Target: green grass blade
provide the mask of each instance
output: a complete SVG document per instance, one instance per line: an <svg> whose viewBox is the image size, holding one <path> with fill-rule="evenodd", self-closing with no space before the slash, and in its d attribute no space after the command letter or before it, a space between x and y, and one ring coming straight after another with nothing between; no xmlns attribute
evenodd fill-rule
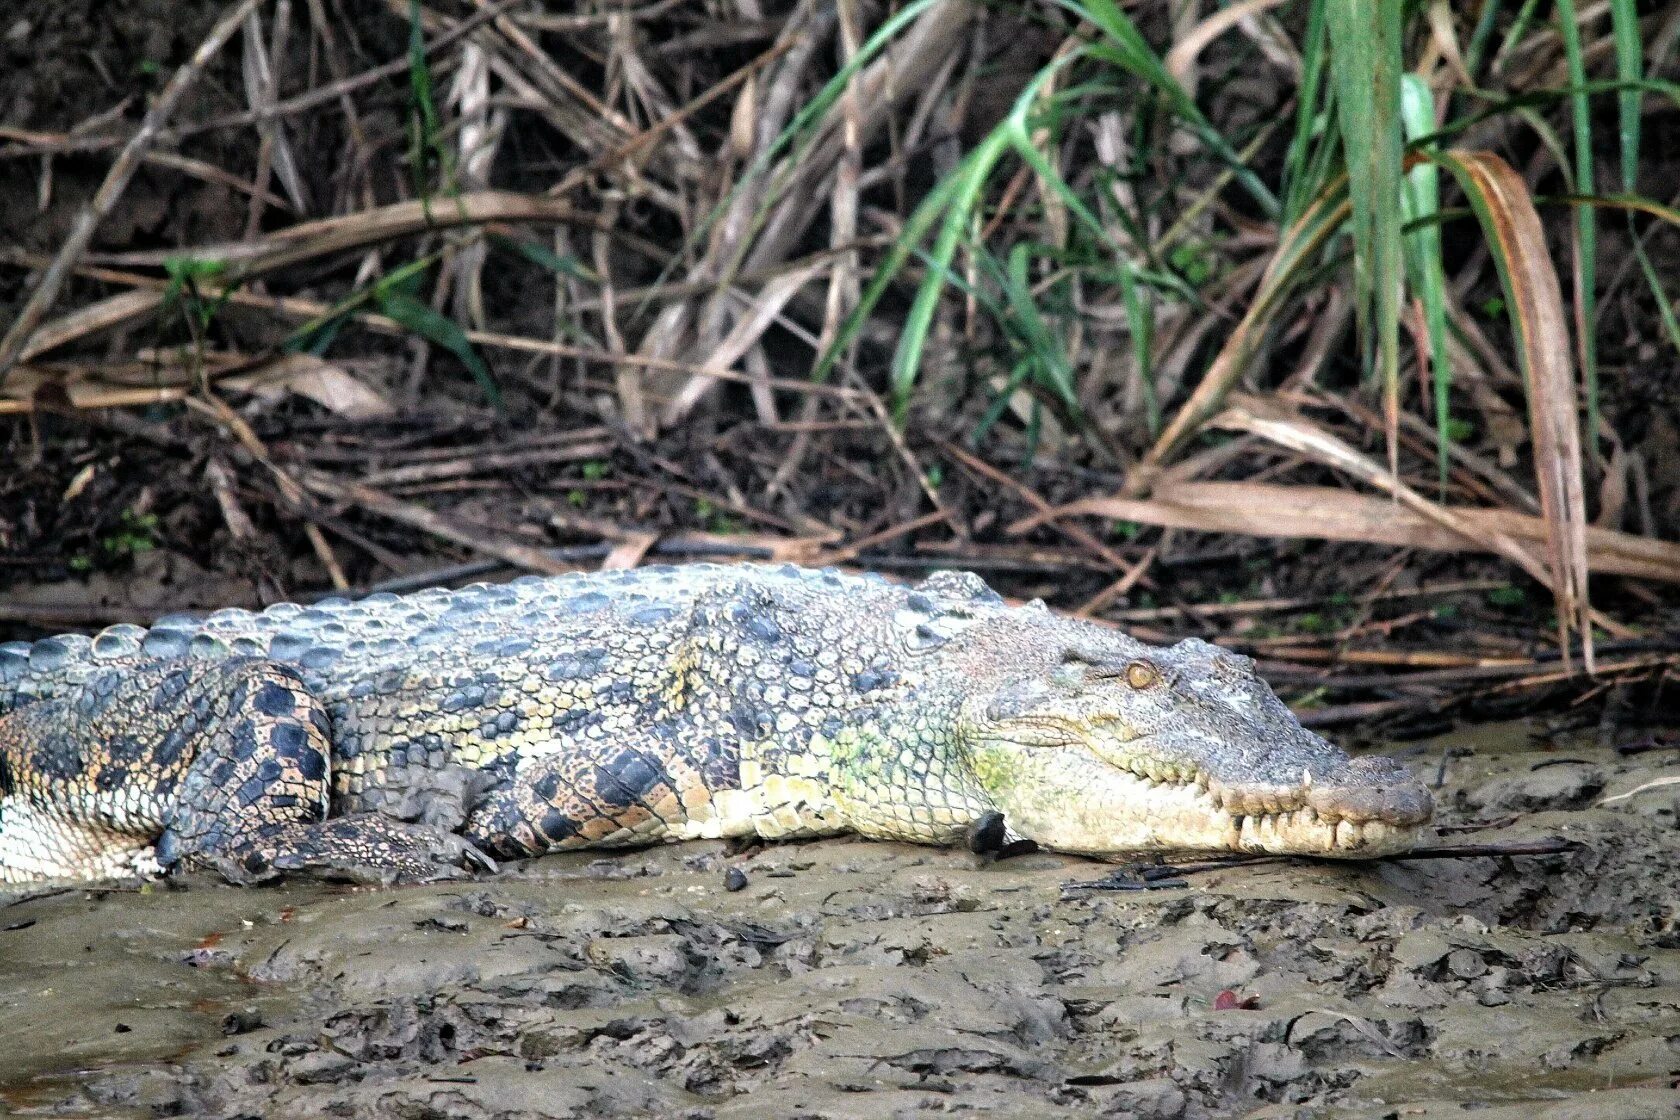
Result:
<svg viewBox="0 0 1680 1120"><path fill-rule="evenodd" d="M1618 93L1618 118L1620 150L1621 189L1629 194L1636 191L1642 120L1643 49L1642 36L1634 0L1611 0L1612 29L1615 46L1617 80L1625 86ZM1588 187L1578 184L1576 190L1580 193L1591 193Z"/></svg>
<svg viewBox="0 0 1680 1120"><path fill-rule="evenodd" d="M538 266L558 275L568 276L596 288L601 284L596 273L572 254L562 256L540 243L530 239L490 233L486 238L494 248L515 254ZM603 348L601 341L577 324L561 318L555 324L559 331L572 341L597 349Z"/></svg>
<svg viewBox="0 0 1680 1120"><path fill-rule="evenodd" d="M282 343L282 349L288 352L308 352L320 357L325 353L333 338L352 313L366 305L378 306L385 293L396 290L411 291L421 274L441 259L441 253L434 253L404 265L340 300L323 314L301 324L290 333Z"/></svg>
<svg viewBox="0 0 1680 1120"><path fill-rule="evenodd" d="M697 225L685 244L685 251L679 258L708 234L711 228L733 203L738 194L768 169L775 159L797 143L789 166L797 166L800 158L818 136L818 126L855 76L879 55L898 34L939 0L913 0L884 23L865 41L851 59L811 98L753 162L736 177L733 185ZM758 220L781 194L779 184L766 192L758 213Z"/></svg>
<svg viewBox="0 0 1680 1120"><path fill-rule="evenodd" d="M1276 219L1281 211L1278 200L1218 130L1211 124L1180 83L1176 80L1133 22L1113 0L1056 0L1079 18L1093 22L1107 38L1108 43L1088 45L1087 49L1092 55L1106 60L1136 75L1160 93L1176 115L1189 125L1203 144L1232 170L1236 178L1268 218Z"/></svg>
<svg viewBox="0 0 1680 1120"><path fill-rule="evenodd" d="M1468 42L1464 55L1466 68L1472 78L1480 70L1482 60L1503 6L1499 0L1485 0L1481 14Z"/></svg>
<svg viewBox="0 0 1680 1120"><path fill-rule="evenodd" d="M1574 281L1576 336L1585 390L1588 419L1588 448L1595 448L1598 428L1598 384L1596 354L1596 212L1590 206L1575 208L1575 258ZM1584 195L1595 193L1595 174L1593 165L1590 99L1585 92L1574 92L1570 97L1574 152L1573 190ZM1557 15L1571 87L1581 91L1587 82L1575 0L1557 0Z"/></svg>
<svg viewBox="0 0 1680 1120"><path fill-rule="evenodd" d="M902 423L907 407L909 394L916 381L925 344L952 259L974 216L984 189L997 162L1009 149L1009 138L1005 129L1000 126L963 163L952 179L952 187L939 235L931 252L928 272L919 286L894 355L891 379L895 417Z"/></svg>
<svg viewBox="0 0 1680 1120"><path fill-rule="evenodd" d="M1627 84L1618 94L1618 127L1620 146L1620 173L1622 190L1631 196L1636 190L1641 139L1641 90L1644 74L1643 45L1635 3L1631 0L1611 0L1611 11L1618 81ZM1680 328L1658 272L1653 265L1634 223L1634 211L1630 210L1627 217L1629 239L1642 274L1653 297L1672 346L1680 352ZM1592 439L1596 440L1598 428L1596 382L1589 402ZM1579 193L1590 193L1578 187Z"/></svg>
<svg viewBox="0 0 1680 1120"><path fill-rule="evenodd" d="M854 309L846 317L827 351L819 357L811 375L815 382L825 381L844 352L854 343L866 320L913 253L918 249L950 205L963 169L978 153L970 153L956 172L941 182L920 203L891 247L886 258L876 270Z"/></svg>
<svg viewBox="0 0 1680 1120"><path fill-rule="evenodd" d="M1320 104L1325 95L1325 76L1328 65L1325 0L1311 0L1302 45L1302 83L1297 95L1295 127L1285 159L1283 225L1293 224L1322 186L1322 180L1308 179L1308 153L1316 134L1321 146L1329 141L1320 123L1329 106Z"/></svg>
<svg viewBox="0 0 1680 1120"><path fill-rule="evenodd" d="M1572 98L1579 94L1594 96L1606 93L1622 93L1633 91L1661 96L1680 108L1680 83L1647 77L1636 80L1595 80L1526 91L1520 94L1502 97L1483 94L1484 107L1472 113L1467 113L1444 124L1433 133L1420 139L1425 142L1439 144L1486 121L1523 108L1549 108L1565 98Z"/></svg>
<svg viewBox="0 0 1680 1120"><path fill-rule="evenodd" d="M1162 428L1162 413L1152 361L1153 319L1150 302L1133 269L1125 267L1120 271L1119 285L1127 316L1134 361L1137 368L1146 411L1146 420L1151 437L1158 437Z"/></svg>
<svg viewBox="0 0 1680 1120"><path fill-rule="evenodd" d="M1045 321L1033 293L1029 271L1031 245L1019 242L1011 250L1003 288L1016 329L1021 333L1029 353L1034 357L1041 385L1054 394L1076 419L1083 417L1075 388L1073 374L1062 342L1056 338Z"/></svg>
<svg viewBox="0 0 1680 1120"><path fill-rule="evenodd" d="M166 256L163 265L168 280L161 303L161 310L165 318L178 311L191 316L200 331L207 330L238 286L237 277L224 260L182 254ZM217 290L213 298L206 300L204 294L206 286Z"/></svg>
<svg viewBox="0 0 1680 1120"><path fill-rule="evenodd" d="M1400 109L1400 75L1402 71L1402 0L1327 0L1327 21L1343 149L1346 157L1356 259L1356 290L1362 339L1374 337L1378 378L1383 386L1391 425L1397 416L1399 309L1404 255L1401 238L1403 148Z"/></svg>
<svg viewBox="0 0 1680 1120"><path fill-rule="evenodd" d="M884 50L897 34L939 0L914 0L889 19L863 43L857 52L794 117L754 165L752 172L741 177L743 181L767 167L769 163L798 138L812 139L815 126L841 96L854 76Z"/></svg>
<svg viewBox="0 0 1680 1120"><path fill-rule="evenodd" d="M1632 228L1632 216L1637 213L1646 213L1680 228L1680 210L1663 205L1643 196L1627 194L1615 196L1568 196L1559 200L1578 207L1620 209L1627 213L1630 226L1630 242L1642 275L1653 295L1666 332L1675 351L1680 353L1680 320L1676 319L1671 303L1665 293L1660 276L1650 259L1643 241Z"/></svg>
<svg viewBox="0 0 1680 1120"><path fill-rule="evenodd" d="M1680 210L1660 203L1641 195L1570 195L1545 201L1562 202L1570 205L1622 210L1631 213L1647 213L1670 224L1680 226Z"/></svg>
<svg viewBox="0 0 1680 1120"><path fill-rule="evenodd" d="M428 200L432 192L427 175L428 169L435 166L445 184L450 178L448 153L439 140L440 128L418 0L409 0L410 33L408 43L408 69L412 102L410 160L416 195L423 200Z"/></svg>
<svg viewBox="0 0 1680 1120"><path fill-rule="evenodd" d="M486 365L476 352L459 324L403 290L381 290L376 297L382 313L413 333L450 351L466 366L490 403L499 409L502 404L501 393Z"/></svg>
<svg viewBox="0 0 1680 1120"><path fill-rule="evenodd" d="M1528 106L1517 106L1511 112L1533 130L1537 138L1543 144L1567 177L1572 177L1573 158L1570 152L1570 147L1564 143L1556 130L1542 113L1536 109Z"/></svg>
<svg viewBox="0 0 1680 1120"><path fill-rule="evenodd" d="M591 285L599 285L599 277L586 265L573 255L569 254L562 256L542 244L523 238L510 237L500 234L490 234L487 239L494 246L514 253L539 266L556 274L570 277Z"/></svg>
<svg viewBox="0 0 1680 1120"><path fill-rule="evenodd" d="M920 285L905 323L893 361L891 381L895 415L901 422L919 371L922 353L955 253L977 211L986 186L998 162L1012 149L1027 161L1085 223L1093 227L1117 255L1123 250L1112 242L1102 225L1033 146L1027 123L1031 108L1059 70L1083 56L1076 50L1043 67L1017 98L1009 114L964 160L950 178L941 230L930 255L929 270ZM908 228L895 247L895 256L910 232Z"/></svg>
<svg viewBox="0 0 1680 1120"><path fill-rule="evenodd" d="M1506 59L1516 44L1522 41L1527 34L1538 5L1538 0L1525 0L1504 36L1492 62L1494 75L1498 75L1502 70Z"/></svg>
<svg viewBox="0 0 1680 1120"><path fill-rule="evenodd" d="M1014 366L1004 387L996 396L970 434L967 442L971 448L978 448L980 442L1006 411L1013 394L1019 391L1029 378L1031 371L1031 363L1023 357Z"/></svg>
<svg viewBox="0 0 1680 1120"><path fill-rule="evenodd" d="M1406 173L1403 211L1406 224L1404 236L1410 285L1421 301L1429 341L1430 363L1435 411L1439 484L1444 488L1449 467L1451 366L1446 341L1446 284L1441 241L1438 168L1425 160ZM1433 97L1427 82L1410 72L1402 78L1402 115L1407 135L1413 137L1433 131L1435 119Z"/></svg>
<svg viewBox="0 0 1680 1120"><path fill-rule="evenodd" d="M1635 257L1647 284L1655 299L1656 306L1672 346L1680 354L1680 324L1677 320L1670 301L1666 294L1660 277L1652 262L1641 238L1630 228L1630 238Z"/></svg>

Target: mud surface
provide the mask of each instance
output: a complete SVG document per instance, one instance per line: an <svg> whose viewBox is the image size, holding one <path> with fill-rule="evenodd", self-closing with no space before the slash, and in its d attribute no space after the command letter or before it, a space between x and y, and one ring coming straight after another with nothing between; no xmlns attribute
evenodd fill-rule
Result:
<svg viewBox="0 0 1680 1120"><path fill-rule="evenodd" d="M1424 774L1442 768L1446 822L1507 820L1498 838L1568 837L1581 845L1571 854L1341 865L1277 862L1192 875L1179 890L1064 894L1064 883L1102 878L1102 864L1042 854L987 864L966 853L845 840L730 854L716 843L607 857L549 857L485 882L379 892L309 884L243 891L203 882L139 893L71 893L0 907L0 1110L21 1115L471 1117L878 1117L945 1112L1002 1116L1631 1118L1676 1115L1680 1062L1680 783L1600 803L1680 771L1673 746L1625 756L1588 738L1548 736L1536 725L1508 725L1425 744L1410 760Z"/></svg>

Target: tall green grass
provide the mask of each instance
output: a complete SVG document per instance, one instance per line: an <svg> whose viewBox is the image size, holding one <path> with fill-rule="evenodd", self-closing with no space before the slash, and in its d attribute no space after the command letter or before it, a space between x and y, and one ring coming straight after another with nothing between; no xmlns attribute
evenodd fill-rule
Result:
<svg viewBox="0 0 1680 1120"><path fill-rule="evenodd" d="M1028 13L1063 20L1064 46L1023 88L1009 112L922 198L816 370L824 377L886 295L910 280L910 304L892 361L891 384L900 418L915 398L935 320L970 305L988 320L1003 388L981 416L976 435L1005 415L1004 398L1026 391L1083 425L1087 361L1071 347L1078 322L1071 291L1124 307L1130 325L1129 357L1157 462L1182 446L1270 340L1283 309L1331 285L1345 285L1358 311L1357 361L1384 402L1392 434L1397 409L1414 406L1409 369L1419 371L1417 404L1438 431L1438 470L1444 486L1453 431L1455 293L1446 244L1465 244L1463 218L1475 214L1498 265L1506 258L1498 201L1471 197L1486 181L1464 176L1442 181L1435 167L1455 137L1507 123L1509 143L1549 148L1574 206L1553 228L1569 231L1573 342L1590 450L1599 427L1598 294L1602 286L1599 207L1626 208L1632 247L1678 351L1680 331L1634 223L1636 210L1668 216L1661 206L1637 195L1643 97L1676 90L1649 75L1634 0L1615 0L1582 23L1577 3L1491 0L1472 12L1454 6L1457 63L1416 71L1431 42L1428 6L1393 0L1316 0L1275 10L1301 61L1294 85L1240 33L1229 29L1206 55L1218 58L1195 98L1181 86L1166 63L1164 4L1120 7L1111 0L1048 0ZM1174 399L1159 399L1154 351L1159 317L1169 307L1204 309L1230 268L1245 258L1233 228L1203 220L1201 242L1214 267L1200 267L1148 233L1186 197L1205 190L1220 208L1275 230L1273 255L1213 364L1191 369ZM1084 137L1099 114L1116 112L1133 122L1136 207L1124 211ZM1231 112L1220 81L1246 67L1276 74L1288 112L1275 135ZM1619 195L1600 195L1594 129L1615 120ZM1037 191L1016 193L1015 213L996 213L1003 186L1025 168ZM1536 56L1559 58L1564 80L1533 85ZM1070 217L1054 244L1041 214L1054 205ZM1525 330L1508 304L1513 339ZM1173 136L1194 138L1188 154Z"/></svg>

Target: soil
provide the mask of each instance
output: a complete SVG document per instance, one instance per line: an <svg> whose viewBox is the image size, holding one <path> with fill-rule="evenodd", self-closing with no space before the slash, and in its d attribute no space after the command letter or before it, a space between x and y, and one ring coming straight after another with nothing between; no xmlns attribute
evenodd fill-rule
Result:
<svg viewBox="0 0 1680 1120"><path fill-rule="evenodd" d="M302 882L244 891L201 880L133 892L77 891L0 907L0 1111L42 1116L675 1117L878 1117L940 1112L1017 1117L1336 1117L1631 1118L1675 1116L1680 1061L1680 752L1659 735L1639 754L1530 722L1478 728L1412 747L1410 764L1441 779L1442 825L1494 824L1477 839L1567 838L1580 845L1568 854L1350 864L1278 861L1188 875L1182 888L1120 892L1065 889L1104 878L1105 865L1046 853L990 862L964 852L844 840L734 852L707 842L621 854L547 857L477 882L381 891Z"/></svg>

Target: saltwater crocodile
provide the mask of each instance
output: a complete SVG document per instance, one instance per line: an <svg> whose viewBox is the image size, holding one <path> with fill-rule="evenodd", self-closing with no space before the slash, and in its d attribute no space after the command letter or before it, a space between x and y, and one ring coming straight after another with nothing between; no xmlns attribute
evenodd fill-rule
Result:
<svg viewBox="0 0 1680 1120"><path fill-rule="evenodd" d="M982 820L1054 849L1091 855L1143 850L1237 850L1365 858L1415 845L1433 808L1427 790L1389 758L1348 756L1303 728L1242 657L1196 639L1157 649L1102 625L1060 617L1038 603L1012 608L973 574L942 571L911 589L874 577L787 567L697 565L564 576L213 614L0 646L0 882L104 878L207 865L240 882L302 868L404 881L450 876L487 859L705 837L805 837L843 832L940 844L959 841Z"/></svg>

